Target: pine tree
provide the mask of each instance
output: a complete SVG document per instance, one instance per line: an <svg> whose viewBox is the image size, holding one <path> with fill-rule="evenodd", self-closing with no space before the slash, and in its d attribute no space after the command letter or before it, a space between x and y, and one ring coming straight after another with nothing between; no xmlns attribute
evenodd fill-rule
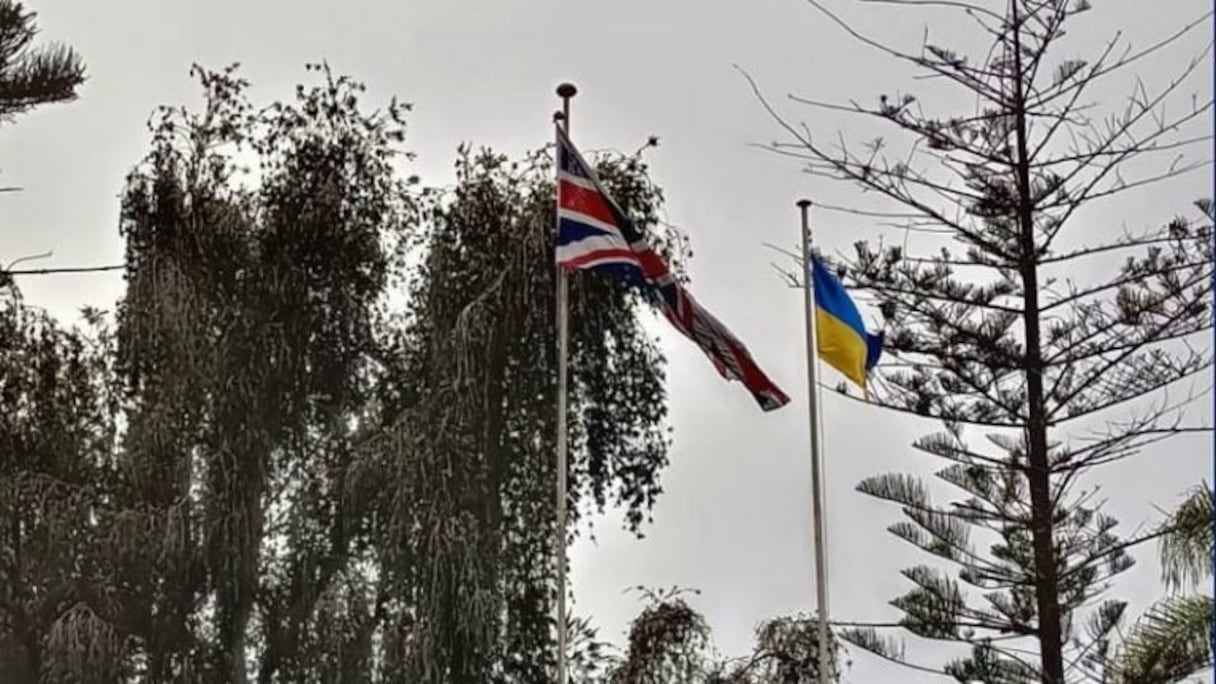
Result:
<svg viewBox="0 0 1216 684"><path fill-rule="evenodd" d="M36 14L25 9L21 3L10 0L0 0L0 123L10 121L17 115L43 104L69 101L75 98L77 89L85 80L85 69L82 59L70 48L55 44L32 46L37 30L35 23Z"/></svg>
<svg viewBox="0 0 1216 684"><path fill-rule="evenodd" d="M38 47L30 46L37 32L34 21L36 17L35 13L26 11L21 4L10 0L0 0L0 124L12 121L16 116L42 104L68 101L75 98L76 89L83 83L85 76L84 64L80 57L69 48L54 44ZM0 268L0 297L18 293L10 275ZM20 191L20 187L0 187L0 193Z"/></svg>
<svg viewBox="0 0 1216 684"><path fill-rule="evenodd" d="M1200 128L1212 108L1210 93L1187 99L1183 87L1210 53L1211 44L1158 88L1140 83L1124 105L1101 117L1086 97L1096 83L1174 44L1210 21L1207 14L1161 42L1136 52L1115 37L1092 60L1075 59L1061 42L1066 30L1082 31L1086 0L1008 0L1003 11L988 3L885 0L887 17L921 9L957 10L990 41L990 48L972 59L936 43L908 53L872 39L816 0L807 0L825 18L863 43L962 91L976 111L941 117L913 94L882 95L874 106L795 99L819 109L843 110L889 126L912 150L887 156L893 141L879 139L860 147L824 142L769 108L791 138L773 145L778 152L805 160L810 174L856 184L888 205L842 209L950 240L928 254L860 241L854 258L838 266L852 286L873 294L886 327L887 359L871 388L871 400L883 407L939 420L945 430L916 440L914 447L946 462L936 476L965 495L946 505L932 501L929 487L913 476L890 474L866 479L858 490L901 507L906 519L889 530L957 571L957 579L927 564L902 571L915 588L892 603L905 614L898 625L918 637L967 644L972 654L943 668L960 681L1058 683L1104 676L1113 632L1124 616L1124 602L1100 599L1111 580L1134 563L1127 550L1147 536L1121 540L1092 490L1081 489L1092 471L1157 442L1207 429L1184 421L1186 400L1171 404L1164 390L1212 367L1211 349L1189 343L1211 328L1212 202L1196 202L1198 211L1155 228L1125 233L1084 226L1078 212L1104 199L1209 167L1210 161L1163 160L1163 154L1209 139ZM903 661L902 646L868 626L844 632L843 637L890 660Z"/></svg>

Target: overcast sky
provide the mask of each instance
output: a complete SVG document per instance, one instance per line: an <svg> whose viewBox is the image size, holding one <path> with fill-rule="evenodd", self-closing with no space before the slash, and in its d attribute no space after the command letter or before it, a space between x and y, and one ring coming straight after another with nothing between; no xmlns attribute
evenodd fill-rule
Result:
<svg viewBox="0 0 1216 684"><path fill-rule="evenodd" d="M794 402L782 411L764 415L740 386L725 384L690 342L666 333L674 445L654 523L641 541L619 532L619 513L596 521L596 543L582 542L571 553L578 612L593 615L604 636L622 643L628 619L642 606L627 587L686 585L704 592L691 602L707 616L723 653L743 654L760 619L813 608L805 374L800 293L786 288L769 265L778 257L762 243L797 244L796 198L859 204L870 201L851 190L803 175L796 163L748 146L781 136L731 64L744 66L793 121L805 121L818 136L865 140L883 129L795 106L785 93L838 102L925 87L893 62L853 41L800 0L560 2L556 0L429 2L210 0L44 0L33 3L45 38L71 43L86 59L90 75L77 103L41 109L0 130L0 184L26 188L0 199L0 263L53 248L47 267L109 264L121 261L117 197L126 174L147 150L146 120L159 103L197 105L199 90L187 74L193 61L215 68L239 60L257 103L289 97L307 62L327 59L336 70L367 82L373 102L396 95L415 104L407 147L420 155L410 170L434 185L449 182L455 147L464 140L515 154L550 142L555 84L570 79L581 89L573 103L572 136L581 148L634 150L655 133L662 145L648 153L656 180L667 190L669 220L689 232L697 253L690 267L693 293L740 337ZM938 428L828 395L824 401L831 615L842 620L892 620L899 614L886 603L907 588L898 569L927 560L884 531L899 512L853 491L860 478L894 469L927 475L941 465L907 447L912 438ZM1125 534L1155 518L1154 506L1171 506L1187 487L1211 476L1211 443L1195 438L1102 472L1098 477ZM1147 46L1203 13L1207 0L1108 0L1073 27L1068 57L1085 56L1120 29L1135 46ZM1078 226L1088 235L1160 223L1212 191L1212 173L1200 172L1088 212ZM978 46L972 28L919 11L864 7L850 0L830 2L869 31L914 50L927 25L931 39ZM121 275L97 274L22 279L28 300L69 318L83 305L111 308L121 293ZM1096 92L1116 103L1138 74L1152 87L1193 55L1211 36L1210 21L1188 40ZM881 229L845 215L815 212L816 241L829 253L846 251L855 239L878 236ZM857 653L845 681L945 681L886 665ZM1139 608L1158 595L1150 550L1115 591ZM1212 97L1210 62L1199 70L1177 107ZM911 640L909 656L936 665L940 649ZM1196 421L1211 417L1208 399L1195 412Z"/></svg>

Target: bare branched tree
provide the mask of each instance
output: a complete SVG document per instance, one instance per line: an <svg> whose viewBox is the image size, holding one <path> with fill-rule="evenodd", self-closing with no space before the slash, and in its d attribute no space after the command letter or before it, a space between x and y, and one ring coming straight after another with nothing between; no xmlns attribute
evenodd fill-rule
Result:
<svg viewBox="0 0 1216 684"><path fill-rule="evenodd" d="M880 206L832 208L879 219L942 244L927 255L862 241L839 268L853 286L871 293L885 322L887 358L871 390L872 400L885 408L940 420L945 431L916 440L914 447L947 462L937 476L966 495L947 505L932 502L929 488L914 477L894 473L864 480L859 491L900 506L908 520L892 525L890 532L958 569L957 579L926 565L902 573L916 587L893 603L905 614L899 626L922 638L970 644L973 656L949 663L944 671L962 681L1008 682L1101 680L1111 640L1126 605L1114 600L1097 603L1111 579L1132 565L1128 549L1153 535L1120 539L1092 490L1081 490L1086 473L1165 440L1211 429L1188 420L1184 409L1195 391L1170 399L1169 390L1211 368L1211 350L1196 339L1211 328L1213 203L1201 199L1192 215L1175 217L1160 228L1121 233L1083 218L1082 210L1114 196L1156 186L1210 166L1211 159L1184 157L1185 150L1212 139L1203 126L1212 108L1211 92L1188 93L1190 79L1211 55L1211 43L1156 87L1138 81L1125 103L1102 115L1088 98L1098 84L1210 26L1208 13L1147 48L1133 49L1116 36L1088 60L1070 56L1061 40L1090 7L1085 0L1009 0L1002 2L879 0L888 18L915 11L957 11L990 45L977 59L927 41L917 51L903 51L871 37L819 0L807 0L820 16L858 41L964 94L975 110L941 117L913 94L881 95L875 105L791 98L814 109L846 112L890 127L894 139L859 145L827 141L783 116L755 90L789 137L772 148L804 162L810 175L860 185ZM845 633L850 641L889 659L903 661L899 645L864 626ZM907 154L893 150L899 140L910 142ZM966 433L983 430L987 446Z"/></svg>

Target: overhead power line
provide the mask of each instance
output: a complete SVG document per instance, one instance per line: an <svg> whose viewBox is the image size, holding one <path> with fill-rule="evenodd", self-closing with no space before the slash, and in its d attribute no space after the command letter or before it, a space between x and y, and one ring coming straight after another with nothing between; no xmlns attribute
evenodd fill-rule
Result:
<svg viewBox="0 0 1216 684"><path fill-rule="evenodd" d="M125 264L110 265L87 267L74 267L30 269L0 270L0 275L15 276L38 275L102 272L119 270L125 268Z"/></svg>

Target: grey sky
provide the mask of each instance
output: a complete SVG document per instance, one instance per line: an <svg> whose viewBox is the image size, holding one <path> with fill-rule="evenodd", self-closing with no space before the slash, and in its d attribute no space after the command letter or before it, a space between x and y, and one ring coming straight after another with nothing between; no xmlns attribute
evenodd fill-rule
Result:
<svg viewBox="0 0 1216 684"><path fill-rule="evenodd" d="M662 332L671 363L669 388L675 444L654 523L640 542L618 532L619 514L596 521L597 544L582 542L572 552L577 611L593 615L603 635L622 643L626 622L641 606L626 587L684 585L704 591L692 602L705 613L725 654L746 651L755 625L766 617L812 608L805 372L800 294L785 287L768 264L778 258L761 243L796 244L798 197L865 205L854 190L801 175L796 163L747 146L781 136L731 64L743 65L792 119L806 122L819 137L842 132L857 143L886 131L787 103L788 91L823 100L873 100L877 93L924 89L904 68L852 41L800 0L620 2L419 2L213 0L46 0L35 2L44 36L76 46L89 65L90 78L77 103L43 109L0 130L0 184L26 188L0 199L0 262L53 248L52 266L118 263L117 198L125 175L147 150L146 121L156 104L198 104L198 89L186 72L193 61L214 68L238 60L258 102L290 96L306 62L327 59L334 68L366 82L373 102L396 94L416 105L406 146L420 155L410 168L430 184L448 181L456 145L465 140L515 154L550 142L555 84L572 79L582 90L573 103L572 136L581 148L634 150L655 133L662 145L648 154L655 177L667 192L669 219L689 232L695 249L692 292L748 345L758 361L795 401L775 414L762 414L741 386L725 384L690 342ZM885 603L906 588L898 569L927 560L883 531L899 512L852 491L860 478L892 469L928 474L939 464L907 448L913 437L938 428L829 395L824 404L832 614L839 620L891 620L898 614ZM1211 476L1211 443L1197 438L1103 471L1099 478L1125 533L1153 518L1153 505L1169 506L1186 487ZM1072 29L1079 57L1121 29L1137 47L1159 40L1204 11L1201 0L1108 0ZM1083 216L1088 235L1160 223L1212 191L1210 170L1110 202ZM20 283L29 300L67 317L86 304L110 309L122 290L120 275L28 277ZM830 4L882 37L910 32L900 45L915 48L926 14L837 0ZM829 252L848 250L854 239L882 234L854 218L818 210L814 215L817 242ZM1205 44L1211 22L1189 39L1130 73L1157 84ZM858 653L845 681L943 681L897 669ZM1127 574L1115 594L1134 599L1136 610L1157 596L1155 563L1145 562ZM1212 96L1210 62L1190 82L1201 102ZM965 24L933 24L930 37L967 36ZM933 664L940 650L909 641L912 659ZM1123 97L1132 81L1124 77L1097 91L1102 98ZM1210 419L1210 399L1195 412L1195 420Z"/></svg>

